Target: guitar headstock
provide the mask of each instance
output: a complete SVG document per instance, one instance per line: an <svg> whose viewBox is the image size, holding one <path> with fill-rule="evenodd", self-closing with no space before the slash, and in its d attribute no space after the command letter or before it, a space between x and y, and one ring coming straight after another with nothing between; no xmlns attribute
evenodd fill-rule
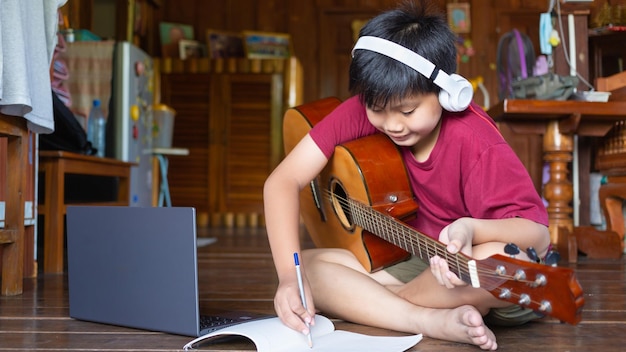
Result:
<svg viewBox="0 0 626 352"><path fill-rule="evenodd" d="M581 320L581 314L584 301L582 288L578 282L572 269L545 265L520 260L500 255L495 255L483 260L476 260L477 271L480 282L480 287L487 290L497 298L532 309L538 312L575 325Z"/></svg>

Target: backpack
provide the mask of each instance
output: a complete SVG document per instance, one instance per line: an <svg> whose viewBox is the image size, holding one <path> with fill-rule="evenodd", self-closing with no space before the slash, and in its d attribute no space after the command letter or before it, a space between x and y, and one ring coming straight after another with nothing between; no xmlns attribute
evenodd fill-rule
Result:
<svg viewBox="0 0 626 352"><path fill-rule="evenodd" d="M504 34L499 40L497 50L497 69L499 88L499 96L500 100L514 97L513 90L513 83L533 76L533 71L536 60L535 51L532 42L528 36L520 32L516 29Z"/></svg>
<svg viewBox="0 0 626 352"><path fill-rule="evenodd" d="M533 44L528 36L515 29L501 36L498 44L497 59L497 68L499 87L499 100L510 98L515 99L558 100L567 100L575 91L579 79L575 76L561 76L551 72L541 74L536 62L541 62L535 55Z"/></svg>
<svg viewBox="0 0 626 352"><path fill-rule="evenodd" d="M95 155L95 150L87 139L86 132L69 109L59 98L55 92L52 92L53 108L55 129L53 133L49 134L39 134L39 150L60 150L73 152L88 155Z"/></svg>

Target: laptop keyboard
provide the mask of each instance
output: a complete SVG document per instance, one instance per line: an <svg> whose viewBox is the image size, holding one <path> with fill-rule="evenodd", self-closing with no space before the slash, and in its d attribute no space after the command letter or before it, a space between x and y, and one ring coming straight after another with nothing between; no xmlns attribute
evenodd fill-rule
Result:
<svg viewBox="0 0 626 352"><path fill-rule="evenodd" d="M235 319L217 316L200 316L200 330L203 331L207 328L207 332L211 332L219 329L227 325L233 324L233 323L237 322Z"/></svg>

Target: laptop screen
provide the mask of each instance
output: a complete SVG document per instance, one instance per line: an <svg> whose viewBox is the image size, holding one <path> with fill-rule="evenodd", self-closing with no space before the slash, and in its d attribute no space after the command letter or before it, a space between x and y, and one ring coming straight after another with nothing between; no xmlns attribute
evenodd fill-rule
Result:
<svg viewBox="0 0 626 352"><path fill-rule="evenodd" d="M70 318L197 337L199 333L199 312L195 212L194 208L158 207L153 208L105 206L67 206L67 244Z"/></svg>

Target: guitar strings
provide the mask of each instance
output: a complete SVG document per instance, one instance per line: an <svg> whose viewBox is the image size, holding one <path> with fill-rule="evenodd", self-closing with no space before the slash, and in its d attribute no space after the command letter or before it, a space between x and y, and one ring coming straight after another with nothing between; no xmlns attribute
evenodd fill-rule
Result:
<svg viewBox="0 0 626 352"><path fill-rule="evenodd" d="M428 259L436 254L443 258L456 269L457 275L469 278L468 262L473 259L461 253L454 255L449 253L444 244L423 234L395 218L353 199L341 197L326 189L326 198L332 203L333 199L337 201L345 215L357 225L370 232L404 249L410 248L412 253L417 254L423 259ZM493 269L486 269L478 263L477 272L495 280L490 284L496 284L507 279L532 284L533 280L517 279L513 275L503 274L494 274ZM346 210L351 211L346 214Z"/></svg>

